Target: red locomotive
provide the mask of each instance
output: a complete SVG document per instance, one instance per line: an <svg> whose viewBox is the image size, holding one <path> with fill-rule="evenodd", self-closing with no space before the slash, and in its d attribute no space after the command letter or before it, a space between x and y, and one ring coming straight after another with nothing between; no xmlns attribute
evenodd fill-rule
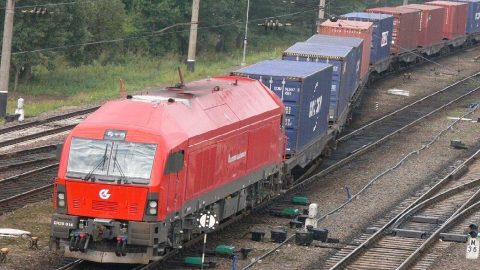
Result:
<svg viewBox="0 0 480 270"><path fill-rule="evenodd" d="M177 248L200 232L195 222L199 212L207 208L223 220L269 197L272 186L280 184L275 180L281 169L285 144L283 121L284 117L284 107L280 99L266 87L256 80L239 77L215 77L191 83L185 87L163 91L156 95L130 96L124 100L108 102L76 127L66 139L61 155L58 176L55 181L54 200L56 211L52 219L52 243L64 247L67 256L99 262L132 263L143 263L160 258L168 249Z"/></svg>

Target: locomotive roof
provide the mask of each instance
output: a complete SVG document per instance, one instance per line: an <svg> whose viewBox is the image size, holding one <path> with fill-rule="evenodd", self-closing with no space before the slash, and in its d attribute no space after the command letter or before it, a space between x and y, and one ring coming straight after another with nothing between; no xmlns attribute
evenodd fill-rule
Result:
<svg viewBox="0 0 480 270"><path fill-rule="evenodd" d="M106 103L75 128L72 134L94 134L99 137L108 129L127 130L127 140L128 138L128 130L134 130L162 137L166 146L174 147L187 140L194 144L223 133L235 128L242 124L252 123L264 118L281 114L283 105L277 96L256 80L239 77L214 77L187 84L184 88L161 91L156 94L135 96L130 99L111 101Z"/></svg>

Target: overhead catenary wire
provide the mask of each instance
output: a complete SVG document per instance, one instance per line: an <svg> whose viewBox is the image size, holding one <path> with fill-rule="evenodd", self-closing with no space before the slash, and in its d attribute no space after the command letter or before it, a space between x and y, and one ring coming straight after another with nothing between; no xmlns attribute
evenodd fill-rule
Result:
<svg viewBox="0 0 480 270"><path fill-rule="evenodd" d="M59 3L41 3L33 5L16 6L15 9L31 8L38 7L46 7L63 6L75 4L80 4L90 2L109 1L107 0L82 0L80 1L63 2ZM4 7L0 7L0 10L4 10L6 8Z"/></svg>
<svg viewBox="0 0 480 270"><path fill-rule="evenodd" d="M24 54L67 49L79 47L95 45L113 43L144 38L164 35L168 34L183 33L191 31L189 30L185 30L165 31L165 28L148 34L113 39L87 42L67 45L43 48L25 51L21 51L13 52L12 55L20 55ZM239 25L245 22L240 20L236 20L231 22L217 25L210 26L198 27L198 31L210 29L219 28L235 25ZM274 17L276 18L287 17L315 11L315 9L307 9L299 11L280 15ZM191 23L177 23L167 27L167 30L177 26L189 25ZM260 21L264 21L265 17L252 19L248 22L251 23Z"/></svg>

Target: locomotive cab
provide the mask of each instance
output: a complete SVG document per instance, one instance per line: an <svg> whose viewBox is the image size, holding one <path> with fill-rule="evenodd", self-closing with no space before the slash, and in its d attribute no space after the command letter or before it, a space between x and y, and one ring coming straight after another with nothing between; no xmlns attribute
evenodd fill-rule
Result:
<svg viewBox="0 0 480 270"><path fill-rule="evenodd" d="M156 222L165 218L165 202L160 200L164 190L161 186L162 174L158 171L169 172L180 171L183 167L183 151L169 154L162 151L163 146L161 141L138 139L144 137L138 130L120 130L106 129L102 138L84 134L81 125L66 141L60 164L66 164L65 175L56 178L54 202L57 212L52 219L52 240L65 248L66 255L101 262L147 263L156 253L160 238L166 239L167 232L162 230L163 223Z"/></svg>

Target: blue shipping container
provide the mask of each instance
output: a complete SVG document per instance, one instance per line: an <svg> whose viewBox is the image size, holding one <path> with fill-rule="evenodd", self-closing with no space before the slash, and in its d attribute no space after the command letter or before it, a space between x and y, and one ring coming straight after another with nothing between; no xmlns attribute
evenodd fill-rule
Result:
<svg viewBox="0 0 480 270"><path fill-rule="evenodd" d="M350 99L357 88L359 79L360 59L355 55L353 47L309 42L298 42L286 50L283 54L283 59L293 61L319 62L333 65L332 79L330 100L329 117L329 122L336 122L342 114L346 112Z"/></svg>
<svg viewBox="0 0 480 270"><path fill-rule="evenodd" d="M233 75L247 77L257 79L263 83L281 98L285 106L286 112L286 134L288 137L287 154L291 154L298 153L304 150L306 146L323 137L326 133L328 129L328 115L330 95L330 88L333 69L331 65L316 63L305 63L289 61L275 60L266 60L231 73Z"/></svg>
<svg viewBox="0 0 480 270"><path fill-rule="evenodd" d="M373 23L372 41L371 48L370 63L374 65L375 64L389 57L390 53L390 48L392 43L393 23L394 19L392 15L374 13L356 12L345 14L340 16L341 19L357 21L367 21Z"/></svg>
<svg viewBox="0 0 480 270"><path fill-rule="evenodd" d="M336 36L332 36L320 34L316 34L309 38L306 42L311 43L317 43L335 45L335 46L339 45L351 47L353 48L353 53L356 59L363 59L362 55L364 43L363 39L359 38L351 37ZM361 80L356 80L357 84L355 86L355 90L358 86Z"/></svg>
<svg viewBox="0 0 480 270"><path fill-rule="evenodd" d="M480 32L480 0L452 0L455 2L461 2L468 3L467 27L466 30L467 34L476 33Z"/></svg>

